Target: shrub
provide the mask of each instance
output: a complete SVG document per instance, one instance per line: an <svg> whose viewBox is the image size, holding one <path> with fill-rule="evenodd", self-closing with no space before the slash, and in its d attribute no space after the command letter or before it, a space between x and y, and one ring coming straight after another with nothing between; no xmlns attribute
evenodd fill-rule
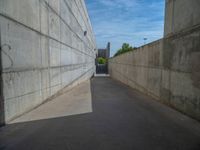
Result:
<svg viewBox="0 0 200 150"><path fill-rule="evenodd" d="M97 58L98 65L99 64L106 64L106 59L102 57L101 57Z"/></svg>

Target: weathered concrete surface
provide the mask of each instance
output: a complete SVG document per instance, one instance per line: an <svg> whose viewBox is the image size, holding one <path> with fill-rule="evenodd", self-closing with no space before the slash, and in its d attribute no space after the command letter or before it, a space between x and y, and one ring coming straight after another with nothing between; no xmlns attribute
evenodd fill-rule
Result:
<svg viewBox="0 0 200 150"><path fill-rule="evenodd" d="M162 40L160 40L145 46L141 47L136 50L132 52L126 53L117 57L115 57L109 60L109 70L110 76L140 91L155 97L156 98L160 97L160 91L162 71L161 65L162 61L161 59L162 55L161 51L162 47Z"/></svg>
<svg viewBox="0 0 200 150"><path fill-rule="evenodd" d="M111 59L109 62L109 72L112 77L132 87L161 101L199 120L200 120L200 46L200 9L199 0L193 0L189 1L185 0L166 0L165 34L165 38L139 48L136 50ZM188 23L188 19L194 19L193 22ZM170 16L174 16L173 22ZM173 26L173 32L171 28L171 23ZM173 9L171 4L175 5Z"/></svg>
<svg viewBox="0 0 200 150"><path fill-rule="evenodd" d="M57 118L34 121L23 123L10 124L0 129L0 149L8 150L42 150L46 149L73 150L200 150L200 124L196 121L162 104L157 102L150 98L124 85L109 78L104 78L98 77L91 80L92 102L93 111L90 113ZM47 110L51 113L51 110Z"/></svg>
<svg viewBox="0 0 200 150"><path fill-rule="evenodd" d="M200 12L200 8L199 10L200 5L200 1L198 0L166 0L165 21L165 37L185 30L186 29L190 29L200 24L200 18L199 20Z"/></svg>
<svg viewBox="0 0 200 150"><path fill-rule="evenodd" d="M85 4L83 0L4 0L0 0L0 29L1 45L2 49L1 54L2 69L1 70L2 74L3 102L2 101L5 111L5 122L7 122L42 103L48 98L56 94L60 90L69 85L75 85L80 82L84 81L92 76L95 71L95 50L96 46ZM87 35L83 36L85 31L87 31Z"/></svg>
<svg viewBox="0 0 200 150"><path fill-rule="evenodd" d="M70 90L68 88L64 88L64 92L60 95L51 100L35 109L8 123L10 124L24 122L40 120L45 119L49 119L74 115L88 113L92 112L91 90L90 84L90 80L88 80L78 85L77 86Z"/></svg>
<svg viewBox="0 0 200 150"><path fill-rule="evenodd" d="M5 113L4 109L4 105L3 92L3 88L2 73L1 72L2 68L2 64L1 57L2 59L1 54L1 52L0 53L0 126L4 125L5 116L4 111ZM0 35L0 46L1 44L1 33ZM1 32L1 27L0 29L0 34ZM1 46L0 49L1 50Z"/></svg>

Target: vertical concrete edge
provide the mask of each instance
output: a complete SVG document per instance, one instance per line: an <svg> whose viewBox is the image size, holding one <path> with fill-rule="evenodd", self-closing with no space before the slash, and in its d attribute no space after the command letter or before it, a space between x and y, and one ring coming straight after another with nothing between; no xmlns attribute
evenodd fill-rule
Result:
<svg viewBox="0 0 200 150"><path fill-rule="evenodd" d="M4 108L4 104L3 89L3 81L2 77L3 79L2 74L2 50L1 35L1 23L0 26L0 127L4 125L5 125L5 115L4 111L5 113Z"/></svg>

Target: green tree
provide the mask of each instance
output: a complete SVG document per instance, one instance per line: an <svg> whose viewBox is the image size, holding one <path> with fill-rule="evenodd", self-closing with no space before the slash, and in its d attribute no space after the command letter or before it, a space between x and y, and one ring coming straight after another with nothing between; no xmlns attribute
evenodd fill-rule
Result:
<svg viewBox="0 0 200 150"><path fill-rule="evenodd" d="M99 57L97 58L98 64L106 64L106 59L102 57Z"/></svg>
<svg viewBox="0 0 200 150"><path fill-rule="evenodd" d="M127 52L132 51L136 49L136 47L133 47L128 44L128 43L123 43L122 48L121 46L121 50L120 48L115 54L114 57L122 54Z"/></svg>

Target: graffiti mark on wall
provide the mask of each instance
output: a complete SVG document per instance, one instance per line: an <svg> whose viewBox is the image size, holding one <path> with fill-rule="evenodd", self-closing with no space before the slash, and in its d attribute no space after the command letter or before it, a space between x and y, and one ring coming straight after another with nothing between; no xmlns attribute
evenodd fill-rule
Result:
<svg viewBox="0 0 200 150"><path fill-rule="evenodd" d="M2 51L2 55L3 54L8 58L9 62L9 66L8 66L5 68L3 69L8 69L12 68L14 63L13 64L13 60L12 57L7 53L9 52L6 52L11 50L11 46L7 44L3 44L2 46L1 44L0 50ZM8 49L8 50L7 51L7 49Z"/></svg>

